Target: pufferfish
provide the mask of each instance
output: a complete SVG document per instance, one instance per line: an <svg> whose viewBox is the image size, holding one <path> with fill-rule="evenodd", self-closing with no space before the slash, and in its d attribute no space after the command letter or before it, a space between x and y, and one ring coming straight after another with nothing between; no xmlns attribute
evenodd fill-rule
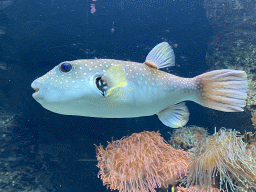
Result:
<svg viewBox="0 0 256 192"><path fill-rule="evenodd" d="M182 127L189 121L189 113L188 109L183 101L189 100L212 109L228 112L238 112L242 111L245 104L247 80L247 76L245 72L241 70L234 70L230 69L216 70L202 74L193 78L182 78L160 70L166 67L174 66L175 62L175 57L172 47L166 42L162 42L154 47L148 54L144 63L109 59L87 59L61 62L50 71L32 82L32 87L36 92L31 96L45 108L53 112L60 114L104 118L127 118L156 115L164 125L174 128Z"/></svg>

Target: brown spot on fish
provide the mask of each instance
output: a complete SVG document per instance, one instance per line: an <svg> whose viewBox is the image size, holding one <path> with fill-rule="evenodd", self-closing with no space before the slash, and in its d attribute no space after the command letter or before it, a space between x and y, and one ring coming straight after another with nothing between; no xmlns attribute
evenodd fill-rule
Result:
<svg viewBox="0 0 256 192"><path fill-rule="evenodd" d="M159 68L155 65L146 61L145 63L144 61L144 64L155 69L157 69Z"/></svg>

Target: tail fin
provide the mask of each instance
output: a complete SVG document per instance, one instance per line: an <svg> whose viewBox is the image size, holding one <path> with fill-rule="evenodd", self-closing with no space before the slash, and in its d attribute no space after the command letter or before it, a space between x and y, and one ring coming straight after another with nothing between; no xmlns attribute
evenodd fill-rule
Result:
<svg viewBox="0 0 256 192"><path fill-rule="evenodd" d="M199 92L198 96L195 102L207 107L218 110L228 112L236 112L243 111L243 107L245 107L246 103L245 99L247 95L246 93L247 81L247 76L244 71L238 70L225 69L223 70L217 70L205 73L196 77L195 78L196 85Z"/></svg>

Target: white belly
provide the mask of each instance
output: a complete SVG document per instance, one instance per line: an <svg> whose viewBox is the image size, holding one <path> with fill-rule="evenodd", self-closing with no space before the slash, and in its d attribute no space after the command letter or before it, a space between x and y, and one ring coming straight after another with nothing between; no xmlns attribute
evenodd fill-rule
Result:
<svg viewBox="0 0 256 192"><path fill-rule="evenodd" d="M132 92L129 85L123 89L127 94L124 100L115 100L110 97L92 98L89 101L87 97L86 100L82 98L74 100L62 102L58 102L48 103L40 102L42 106L51 111L60 114L69 115L86 116L90 117L111 118L127 118L145 116L150 116L156 114L167 107L173 104L174 105L169 95L168 99L165 95L166 93L157 88L158 89L153 90L148 88L138 87L137 89L134 85Z"/></svg>

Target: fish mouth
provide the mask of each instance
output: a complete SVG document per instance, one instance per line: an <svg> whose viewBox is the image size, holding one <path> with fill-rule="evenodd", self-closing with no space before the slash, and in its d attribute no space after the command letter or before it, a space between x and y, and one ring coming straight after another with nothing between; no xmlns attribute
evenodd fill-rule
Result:
<svg viewBox="0 0 256 192"><path fill-rule="evenodd" d="M39 93L39 88L35 89L34 88L35 92L31 95L35 98Z"/></svg>
<svg viewBox="0 0 256 192"><path fill-rule="evenodd" d="M31 85L32 89L36 90L35 91L32 95L34 98L38 95L39 91L39 87L38 86L34 86L33 84Z"/></svg>

